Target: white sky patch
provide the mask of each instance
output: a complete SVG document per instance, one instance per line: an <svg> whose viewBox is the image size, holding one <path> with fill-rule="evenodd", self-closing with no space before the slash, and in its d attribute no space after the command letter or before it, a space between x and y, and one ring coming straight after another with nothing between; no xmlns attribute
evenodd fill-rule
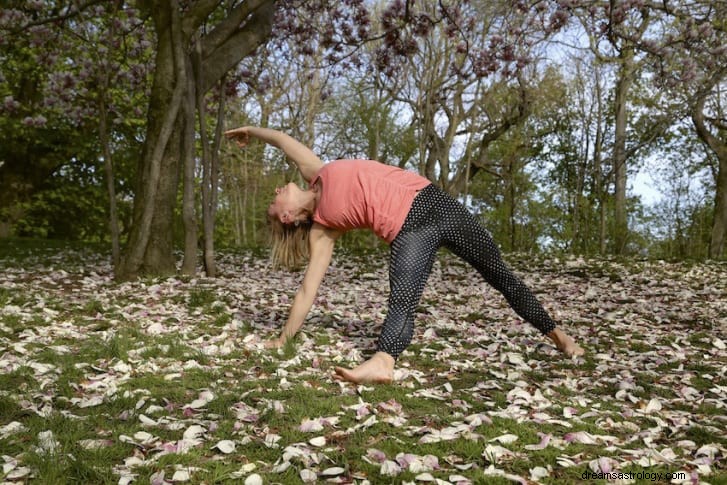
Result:
<svg viewBox="0 0 727 485"><path fill-rule="evenodd" d="M632 178L630 188L631 192L636 195L640 195L643 205L650 206L654 205L663 199L663 195L661 191L656 188L657 184L650 173L645 168L641 168Z"/></svg>

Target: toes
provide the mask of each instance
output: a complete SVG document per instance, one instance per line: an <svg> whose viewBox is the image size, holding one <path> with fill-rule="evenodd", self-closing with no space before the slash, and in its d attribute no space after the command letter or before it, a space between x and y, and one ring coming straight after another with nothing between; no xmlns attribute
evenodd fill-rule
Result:
<svg viewBox="0 0 727 485"><path fill-rule="evenodd" d="M353 375L349 370L337 366L334 370L335 374L333 377L338 380L343 380L351 382L357 382Z"/></svg>

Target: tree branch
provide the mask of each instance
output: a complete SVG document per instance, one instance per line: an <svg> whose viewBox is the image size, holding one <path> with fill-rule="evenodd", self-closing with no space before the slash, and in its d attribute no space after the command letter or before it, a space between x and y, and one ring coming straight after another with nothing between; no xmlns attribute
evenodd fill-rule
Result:
<svg viewBox="0 0 727 485"><path fill-rule="evenodd" d="M460 190L467 181L465 177L470 180L481 170L488 171L489 159L486 151L492 143L500 138L513 127L525 120L529 116L531 105L530 94L524 79L519 73L518 77L519 89L519 102L513 111L497 126L491 131L484 135L480 141L477 148L477 156L471 160L470 170L466 171L459 171L452 185L456 190Z"/></svg>
<svg viewBox="0 0 727 485"><path fill-rule="evenodd" d="M717 137L713 135L706 125L704 111L704 107L709 91L708 89L704 89L699 93L695 103L691 111L691 117L697 133L700 139L704 141L719 157L724 157L727 150L727 145Z"/></svg>
<svg viewBox="0 0 727 485"><path fill-rule="evenodd" d="M220 0L198 0L184 16L181 23L181 29L184 33L185 37L191 36L204 21L220 4Z"/></svg>
<svg viewBox="0 0 727 485"><path fill-rule="evenodd" d="M274 14L275 0L259 0L261 5L248 19L243 27L232 35L225 41L206 55L203 47L203 61L205 65L203 76L202 85L197 87L205 93L215 84L230 70L245 57L254 51L270 34L272 30L272 23Z"/></svg>
<svg viewBox="0 0 727 485"><path fill-rule="evenodd" d="M29 28L36 26L64 21L79 15L83 11L92 6L98 4L107 3L103 0L89 0L76 7L75 11L71 6L66 13L51 17L41 19L24 24L17 28L9 31L9 35L15 35L20 33Z"/></svg>
<svg viewBox="0 0 727 485"><path fill-rule="evenodd" d="M224 21L220 22L211 32L202 39L202 56L204 59L217 49L239 30L242 22L264 5L275 3L275 0L249 0L235 7L227 16ZM246 26L251 22L247 21Z"/></svg>

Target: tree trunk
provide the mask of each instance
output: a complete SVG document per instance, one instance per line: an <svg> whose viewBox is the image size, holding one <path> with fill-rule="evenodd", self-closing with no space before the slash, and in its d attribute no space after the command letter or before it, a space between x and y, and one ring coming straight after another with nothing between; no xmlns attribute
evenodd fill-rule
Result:
<svg viewBox="0 0 727 485"><path fill-rule="evenodd" d="M198 235L195 207L195 164L195 108L194 99L196 91L196 86L192 73L191 63L187 63L187 94L185 98L184 111L183 163L184 180L183 189L182 214L184 229L184 256L181 270L182 274L192 276L196 274L197 261Z"/></svg>
<svg viewBox="0 0 727 485"><path fill-rule="evenodd" d="M249 211L247 210L248 204L248 190L243 190L242 195L242 199L240 200L239 190L234 190L237 200L238 216L236 219L236 226L240 227L240 220L241 222L241 230L237 230L242 234L242 239L246 246L248 243L248 239L247 220ZM249 180L248 167L248 160L245 159L238 174L237 180L246 182L245 183L244 187L247 187L247 181Z"/></svg>
<svg viewBox="0 0 727 485"><path fill-rule="evenodd" d="M115 182L108 119L108 103L107 98L111 72L107 69L103 71L101 79L98 98L99 112L99 142L101 146L103 155L107 192L109 199L109 229L111 234L112 252L112 264L115 269L118 268L120 261L120 235L117 206L116 201ZM116 35L115 28L115 24L112 23L108 35L112 38Z"/></svg>
<svg viewBox="0 0 727 485"><path fill-rule="evenodd" d="M606 253L606 241L607 237L606 224L606 215L607 185L603 175L603 159L602 155L603 151L603 127L605 116L603 102L600 71L596 69L596 78L595 82L597 110L596 119L596 132L594 141L593 156L593 164L592 168L595 181L596 196L599 206L598 237L598 253L602 255Z"/></svg>
<svg viewBox="0 0 727 485"><path fill-rule="evenodd" d="M628 236L628 225L626 201L627 195L626 131L628 118L627 105L628 94L632 82L633 70L633 50L624 48L619 56L620 64L616 86L614 103L615 113L615 126L613 155L614 191L614 254L623 254L626 248Z"/></svg>
<svg viewBox="0 0 727 485"><path fill-rule="evenodd" d="M709 251L709 257L715 259L720 258L724 252L727 235L727 143L710 132L705 123L704 108L705 102L712 86L702 91L698 97L691 115L697 134L715 154L718 160L718 165L715 175L716 189L714 207L714 212Z"/></svg>
<svg viewBox="0 0 727 485"><path fill-rule="evenodd" d="M116 276L123 280L147 274L158 275L169 275L175 272L173 228L181 163L185 154L184 134L188 118L183 107L185 96L194 96L188 89L186 62L188 54L186 50L193 36L222 3L213 1L191 3L183 12L175 0L166 2L140 2L153 18L157 37L154 79L148 112L148 119L145 143L137 174L137 190L134 202L133 220L129 240ZM202 39L203 80L195 88L204 94L244 57L252 52L270 36L275 0L249 0L236 6L216 25L207 25L207 33Z"/></svg>
<svg viewBox="0 0 727 485"><path fill-rule="evenodd" d="M202 207L204 240L203 258L206 275L210 277L216 277L216 265L214 255L214 237L215 217L217 209L217 199L219 175L219 149L222 138L225 102L224 78L220 85L219 101L214 139L211 147L207 144L206 136L200 137L203 144L203 168ZM198 108L201 120L204 116L204 99L198 99ZM200 133L206 133L206 126L200 125Z"/></svg>
<svg viewBox="0 0 727 485"><path fill-rule="evenodd" d="M714 216L709 251L709 257L713 259L718 259L723 255L725 248L725 244L727 237L727 155L723 153L719 160L719 166L717 175Z"/></svg>
<svg viewBox="0 0 727 485"><path fill-rule="evenodd" d="M158 8L155 15L158 37L155 73L150 102L146 138L138 172L138 188L134 203L134 213L128 246L116 277L123 280L135 278L142 274L169 275L175 272L175 261L173 255L173 219L179 171L180 151L180 130L184 130L186 123L180 113L187 88L184 55L180 56L181 46L179 42L177 10Z"/></svg>
<svg viewBox="0 0 727 485"><path fill-rule="evenodd" d="M102 147L103 153L106 183L109 200L109 227L111 235L112 249L112 263L114 268L118 268L120 260L120 235L117 206L116 202L115 183L112 157L107 116L106 91L108 84L108 76L104 76L104 85L100 95L99 110L99 141Z"/></svg>

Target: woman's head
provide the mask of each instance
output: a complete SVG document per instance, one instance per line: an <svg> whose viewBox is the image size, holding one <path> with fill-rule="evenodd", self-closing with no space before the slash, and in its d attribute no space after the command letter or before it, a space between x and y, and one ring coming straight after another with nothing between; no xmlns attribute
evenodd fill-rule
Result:
<svg viewBox="0 0 727 485"><path fill-rule="evenodd" d="M268 217L277 219L284 224L292 224L299 223L310 218L312 211L309 207L310 198L308 192L301 189L295 184L291 182L282 187L275 188L276 195L275 198L268 208Z"/></svg>
<svg viewBox="0 0 727 485"><path fill-rule="evenodd" d="M301 266L307 261L309 253L308 236L312 225L311 218L315 205L315 199L310 191L304 191L292 182L283 187L277 188L275 198L268 208L268 218L271 230L271 260L274 267L282 267L293 269Z"/></svg>

